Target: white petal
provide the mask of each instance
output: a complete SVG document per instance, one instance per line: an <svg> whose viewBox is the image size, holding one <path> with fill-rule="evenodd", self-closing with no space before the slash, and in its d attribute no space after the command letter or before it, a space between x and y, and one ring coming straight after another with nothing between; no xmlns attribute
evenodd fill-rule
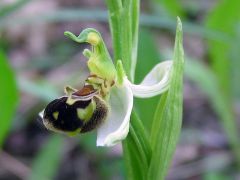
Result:
<svg viewBox="0 0 240 180"><path fill-rule="evenodd" d="M130 117L133 105L133 95L131 90L127 85L125 80L123 85L120 87L113 87L111 91L110 98L110 112L108 117L104 123L99 128L97 134L97 146L112 146L118 143L126 137L128 133L129 129L129 125Z"/></svg>
<svg viewBox="0 0 240 180"><path fill-rule="evenodd" d="M132 84L129 80L128 83L133 92L133 95L137 97L145 98L154 96L160 94L164 92L168 89L170 80L170 72L172 65L172 61L170 60L166 61L165 61L158 64L149 72L142 82L138 85Z"/></svg>

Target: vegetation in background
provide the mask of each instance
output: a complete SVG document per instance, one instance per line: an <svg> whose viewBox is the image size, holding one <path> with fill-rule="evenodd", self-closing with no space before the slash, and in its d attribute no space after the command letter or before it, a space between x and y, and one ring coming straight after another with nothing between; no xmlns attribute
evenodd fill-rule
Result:
<svg viewBox="0 0 240 180"><path fill-rule="evenodd" d="M238 80L239 80L239 47L240 32L238 8L240 4L237 0L230 1L224 0L214 5L213 9L209 10L209 14L204 14L202 22L199 20L193 21L199 17L188 17L188 9L178 1L161 1L154 0L146 3L152 3L159 5L158 11L153 11L156 13L170 15L170 17L161 16L154 14L141 14L140 21L145 28L144 30L140 27L140 32L138 58L137 57L139 6L133 6L139 3L137 0L132 0L132 5L126 1L116 1L115 5L120 6L119 2L123 2L122 7L123 12L117 11L118 7L114 7L110 5L110 0L105 0L110 11L115 11L120 16L111 16L110 23L112 27L114 59L123 59L129 76L133 79L135 73L135 82L140 82L145 75L155 64L161 60L164 53L161 48L159 51L157 48L155 35L159 34L159 30L165 30L164 33L173 31L175 27L175 16L184 17L184 32L188 35L196 37L204 41L209 46L204 51L203 59L192 58L188 56L185 71L186 77L196 83L207 97L213 108L220 120L222 126L226 133L236 158L228 159L231 163L227 163L223 171L214 168L211 173L211 168L202 170L201 173L206 173L203 179L223 179L234 177L229 172L225 173L229 168L231 173L238 174L232 170L236 168L232 162L240 162L239 153L239 137L236 112L234 111L239 103L240 91ZM161 108L172 101L169 97L170 91L162 96L146 100L137 100L135 106L132 116L132 124L130 128L130 135L124 143L125 163L128 170L126 176L141 179L142 177L157 178L161 177L166 174L169 163L175 144L172 144L169 151L169 147L156 146L156 142L148 142L149 135L153 136L157 136L164 141L168 141L164 135L167 131L172 132L174 129L170 122L161 121L158 117L169 116L171 113L167 111L155 111L154 107ZM44 16L29 17L9 21L10 16L32 1L24 0L20 0L15 4L0 8L0 44L6 41L5 37L1 36L7 27L15 26L17 24L37 24L40 22L54 23L85 20L83 21L108 22L106 10L97 9L89 11L81 9L77 10L69 9L62 9L51 12L44 12ZM11 69L7 55L8 51L0 52L0 82L1 86L0 107L5 110L0 112L0 145L4 144L7 140L10 130L15 131L14 124L14 116L18 117L23 116L22 122L27 120L26 114L20 115L15 113L19 94L16 85L15 71L20 71ZM62 157L58 156L64 144L60 137L49 137L48 142L53 143L58 152L53 155L52 148L50 144L46 150L40 151L34 155L33 166L33 174L28 177L42 178L41 169L46 170L45 175L49 177L55 177ZM24 77L18 77L17 79L21 92L27 93L39 98L39 100L48 101L56 97L59 92L44 79L38 78L38 81L27 79ZM80 138L80 144L87 149L91 146L92 153L97 154L99 150L88 144L94 144L94 137L90 134L90 140L86 142ZM163 130L160 134L152 135L151 123L157 121L165 126L162 126ZM152 151L153 150L159 153L154 154L154 158L167 158L164 163L159 165L160 161L154 161ZM44 169L43 163L43 159L49 159L48 169ZM143 172L140 169L150 165L149 173ZM196 2L196 15L203 12L197 9L201 1ZM144 113L145 106L150 107L151 111ZM62 64L52 59L53 64L56 62L55 68ZM96 156L96 159L106 155L105 150L104 153ZM119 46L119 39L125 43ZM46 55L50 57L58 56L56 54ZM176 128L180 126L180 122L176 122ZM138 174L131 166L139 170ZM111 178L111 175L107 175L103 178ZM217 157L211 161L218 162ZM129 17L134 17L130 22ZM197 134L196 130L191 134ZM30 118L36 120L35 116ZM59 51L58 55L64 52ZM133 149L140 149L137 152ZM152 31L153 27L157 31ZM155 169L160 166L160 170ZM12 49L9 46L7 50ZM126 24L121 26L118 24Z"/></svg>
<svg viewBox="0 0 240 180"><path fill-rule="evenodd" d="M12 123L18 102L18 91L16 83L15 75L9 64L9 63L4 53L0 50L0 65L1 69L0 74L0 82L1 86L0 91L1 96L0 97L0 105L1 109L0 116L0 145L1 147L10 130L12 125Z"/></svg>
<svg viewBox="0 0 240 180"><path fill-rule="evenodd" d="M206 19L206 26L212 29L217 30L224 33L229 37L228 41L208 40L209 47L210 61L210 67L215 77L215 90L208 94L211 98L214 107L222 123L224 129L237 159L238 165L240 169L240 145L239 138L240 134L238 133L239 129L237 125L237 118L234 111L234 103L239 100L239 91L238 78L240 77L239 70L240 65L238 56L236 55L240 53L235 51L240 48L235 42L239 35L239 25L240 15L237 6L239 6L239 1L223 1L218 5L209 14ZM219 93L218 98L212 96L217 92ZM206 89L208 87L202 84L202 88ZM201 86L201 82L199 85Z"/></svg>

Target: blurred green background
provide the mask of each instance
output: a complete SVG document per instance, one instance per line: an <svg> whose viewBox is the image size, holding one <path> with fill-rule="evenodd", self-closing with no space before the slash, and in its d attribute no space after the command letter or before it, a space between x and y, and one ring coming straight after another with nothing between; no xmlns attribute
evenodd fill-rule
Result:
<svg viewBox="0 0 240 180"><path fill-rule="evenodd" d="M0 157L0 180L12 180L19 179L40 180L115 179L126 179L122 155L121 144L110 148L96 148L95 143L95 132L86 134L71 138L49 132L42 126L38 114L49 102L63 93L63 86L68 85L80 88L88 73L86 66L86 60L81 53L86 46L77 44L64 37L63 32L68 30L78 34L85 28L89 27L98 28L112 53L112 45L108 22L107 11L104 1L92 0L0 0L0 144L1 148ZM240 179L240 137L239 133L240 113L240 15L239 11L240 1L234 0L141 0L141 7L140 30L138 60L135 79L136 83L140 83L143 78L156 63L171 58L173 49L176 15L182 19L184 32L184 46L186 58L184 94L183 130L168 177L169 180L190 179L218 180L225 179ZM154 108L157 104L159 97L135 101L135 108L147 129L150 129Z"/></svg>

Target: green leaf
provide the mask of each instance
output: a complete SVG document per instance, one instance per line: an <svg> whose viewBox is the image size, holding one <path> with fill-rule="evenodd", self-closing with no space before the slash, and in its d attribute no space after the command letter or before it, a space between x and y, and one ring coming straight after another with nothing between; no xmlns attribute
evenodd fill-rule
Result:
<svg viewBox="0 0 240 180"><path fill-rule="evenodd" d="M133 81L134 81L135 69L137 64L138 46L139 27L140 5L140 0L133 0L132 3L131 12L132 22L131 26L132 32L132 39L131 44L132 42L131 59L131 76L133 77Z"/></svg>
<svg viewBox="0 0 240 180"><path fill-rule="evenodd" d="M124 157L124 162L126 170L126 175L127 175L126 179L133 180L144 180L144 179L146 176L146 172L144 172L144 167L142 167L142 161L140 157L136 151L136 145L134 140L130 134L123 142L122 144Z"/></svg>
<svg viewBox="0 0 240 180"><path fill-rule="evenodd" d="M27 179L32 180L54 179L54 177L57 171L59 164L60 160L61 160L64 147L63 138L59 135L52 135L48 140L44 146L42 148L40 152L39 152L34 160L32 167L32 172L29 177L30 178Z"/></svg>
<svg viewBox="0 0 240 180"><path fill-rule="evenodd" d="M182 102L183 94L182 96L183 78L184 58L184 54L182 44L182 25L180 19L178 18L177 26L175 43L173 59L173 67L171 73L171 77L170 86L168 91L162 95L161 100L156 111L151 134L150 138L153 152L148 173L148 180L160 180L164 179L167 173L173 154L175 150L181 129L182 121Z"/></svg>
<svg viewBox="0 0 240 180"><path fill-rule="evenodd" d="M206 19L206 26L210 29L216 30L224 33L230 37L230 41L224 41L210 40L208 41L209 45L208 49L210 53L211 59L211 63L212 67L218 78L224 95L227 101L231 101L231 97L233 93L232 89L235 88L239 89L239 85L237 88L238 81L240 77L239 74L239 68L240 64L239 57L240 56L239 45L236 44L237 40L237 37L239 33L239 23L240 17L239 8L240 4L238 0L223 0L213 9L210 12ZM232 51L234 46L238 49L232 57ZM234 93L237 93L236 90ZM238 75L238 77L235 76Z"/></svg>
<svg viewBox="0 0 240 180"><path fill-rule="evenodd" d="M239 83L240 75L239 66L240 68L240 63L239 59L240 53L239 49L240 49L239 43L240 41L240 23L238 23L238 26L236 30L236 35L230 46L230 53L229 51L231 62L231 73L230 71L231 78L230 80L232 88L233 100L236 101L240 102L240 88Z"/></svg>
<svg viewBox="0 0 240 180"><path fill-rule="evenodd" d="M1 86L0 91L0 105L1 109L0 114L0 147L1 147L6 136L9 131L14 115L18 102L18 92L15 79L14 73L9 64L7 59L3 53L4 52L0 51L0 82Z"/></svg>
<svg viewBox="0 0 240 180"><path fill-rule="evenodd" d="M142 179L142 180L146 179L147 173L146 169L148 168L150 161L152 153L150 143L144 128L141 122L141 121L134 110L133 111L131 117L131 122L130 127L129 134L122 144L123 144L124 156L125 164L127 168L127 179Z"/></svg>
<svg viewBox="0 0 240 180"><path fill-rule="evenodd" d="M134 135L133 136L133 137L138 144L139 144L138 148L139 152L141 150L144 154L144 156L141 156L144 164L146 162L147 165L149 165L152 153L152 151L149 139L146 133L145 128L141 122L141 121L134 108L132 112L131 117L130 134Z"/></svg>
<svg viewBox="0 0 240 180"><path fill-rule="evenodd" d="M135 76L135 80L136 84L139 84L155 65L159 63L161 58L160 57L156 44L152 36L152 32L149 30L145 29L141 29L139 35L139 43L138 58L138 62L136 68ZM136 108L136 110L143 122L145 128L150 131L153 117L158 102L159 96L155 97L143 99L137 98L134 99L134 105ZM146 107L148 107L148 111L145 111Z"/></svg>
<svg viewBox="0 0 240 180"><path fill-rule="evenodd" d="M150 71L156 64L160 62L161 58L159 51L154 40L153 34L150 30L145 28L141 28L140 31L139 36L138 55L138 62L136 66L135 77L135 81L138 85L139 82L140 84L143 79Z"/></svg>

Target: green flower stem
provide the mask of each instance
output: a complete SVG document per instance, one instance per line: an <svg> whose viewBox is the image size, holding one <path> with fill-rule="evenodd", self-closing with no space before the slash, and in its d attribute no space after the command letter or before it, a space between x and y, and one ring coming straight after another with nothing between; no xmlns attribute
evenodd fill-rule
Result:
<svg viewBox="0 0 240 180"><path fill-rule="evenodd" d="M121 21L122 25L120 30L122 39L121 46L121 50L122 50L121 54L121 58L123 62L123 64L126 69L128 77L132 82L133 80L133 74L131 74L131 70L132 54L132 19L133 17L131 16L132 0L127 0L129 1L123 1L123 10L121 16L122 16Z"/></svg>
<svg viewBox="0 0 240 180"><path fill-rule="evenodd" d="M115 62L120 59L122 60L124 67L128 77L132 80L134 78L130 76L130 75L132 47L132 28L131 30L132 23L131 10L132 4L132 0L128 1L129 2L125 1L121 3L117 1L118 3L115 2L115 0L106 0L109 12L110 27L113 41L114 57Z"/></svg>
<svg viewBox="0 0 240 180"><path fill-rule="evenodd" d="M139 14L139 0L130 0L128 1L124 0L120 1L106 0L109 12L110 29L112 34L114 54L114 58L115 62L120 59L123 63L124 68L129 79L132 81L134 80L134 75L135 67L137 56L138 32ZM139 118L137 117L135 112L133 111L131 119L130 131L126 140L122 142L123 148L124 158L127 170L128 179L142 179L147 176L143 174L141 176L138 174L146 172L150 161L151 155L151 148L143 125ZM134 162L137 161L138 163Z"/></svg>
<svg viewBox="0 0 240 180"><path fill-rule="evenodd" d="M121 26L121 18L122 8L122 4L121 0L111 1L113 0L106 0L107 8L108 6L109 16L110 28L112 36L113 43L114 55L114 59L115 61L121 59L121 52L122 52L121 48L121 44L118 40L122 39L121 38L120 28Z"/></svg>
<svg viewBox="0 0 240 180"><path fill-rule="evenodd" d="M138 38L139 26L139 17L140 5L140 1L138 0L133 0L132 9L132 49L131 66L131 76L134 77L135 73L135 71L137 60L138 42ZM135 80L133 79L132 79L133 81Z"/></svg>

